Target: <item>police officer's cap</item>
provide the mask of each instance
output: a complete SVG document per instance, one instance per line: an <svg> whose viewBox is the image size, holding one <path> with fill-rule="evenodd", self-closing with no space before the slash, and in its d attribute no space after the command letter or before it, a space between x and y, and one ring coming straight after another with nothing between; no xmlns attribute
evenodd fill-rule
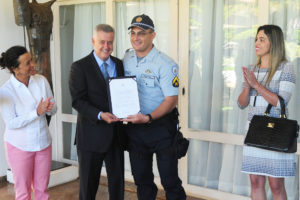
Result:
<svg viewBox="0 0 300 200"><path fill-rule="evenodd" d="M154 25L152 19L148 16L144 14L140 15L138 15L133 18L131 24L128 29L128 30L134 27L138 27L144 30L146 30L150 29L154 30Z"/></svg>

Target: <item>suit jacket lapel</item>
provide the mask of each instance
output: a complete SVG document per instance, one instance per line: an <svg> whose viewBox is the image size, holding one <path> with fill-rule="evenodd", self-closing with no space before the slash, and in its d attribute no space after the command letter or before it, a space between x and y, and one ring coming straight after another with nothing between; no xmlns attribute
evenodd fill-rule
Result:
<svg viewBox="0 0 300 200"><path fill-rule="evenodd" d="M100 81L104 81L105 83L105 80L101 71L95 58L94 59L93 50L92 53L88 56L90 56L90 63L93 68L94 68L95 72L99 78Z"/></svg>
<svg viewBox="0 0 300 200"><path fill-rule="evenodd" d="M123 70L122 66L116 57L110 56L113 61L114 61L116 68L117 73L117 77L124 76Z"/></svg>

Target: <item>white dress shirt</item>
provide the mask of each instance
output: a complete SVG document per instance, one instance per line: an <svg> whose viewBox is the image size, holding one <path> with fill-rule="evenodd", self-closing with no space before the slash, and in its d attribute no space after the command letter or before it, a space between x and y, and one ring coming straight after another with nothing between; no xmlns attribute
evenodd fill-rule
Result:
<svg viewBox="0 0 300 200"><path fill-rule="evenodd" d="M43 101L49 97L52 97L52 101L54 101L52 93L48 81L41 75L36 74L36 75L31 76L27 87L22 83L16 79L14 75L11 75L10 79L0 88L0 102L3 120L5 121L6 127L4 135L4 140L10 144L24 151L39 151L48 147L51 143L51 138L45 114L38 116L37 113L37 108L42 97ZM54 104L52 111L46 114L51 115L55 114L57 109L56 104Z"/></svg>
<svg viewBox="0 0 300 200"><path fill-rule="evenodd" d="M110 78L111 77L116 77L117 75L116 65L113 60L112 60L110 56L105 62L107 63L107 72ZM104 68L103 64L104 62L101 58L96 55L95 51L93 51L93 54L96 61L99 67L101 72L102 72L103 75L104 72ZM98 119L101 120L102 120L101 117L102 112L101 110L98 114Z"/></svg>

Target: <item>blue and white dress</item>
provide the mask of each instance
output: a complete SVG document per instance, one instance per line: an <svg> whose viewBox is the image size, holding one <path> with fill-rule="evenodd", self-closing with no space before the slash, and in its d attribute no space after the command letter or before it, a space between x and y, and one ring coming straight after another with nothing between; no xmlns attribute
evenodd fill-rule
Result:
<svg viewBox="0 0 300 200"><path fill-rule="evenodd" d="M285 153L272 151L244 145L243 150L242 172L250 174L262 175L274 177L280 177L295 176L296 172L296 153ZM279 95L283 98L286 105L287 105L291 97L295 84L296 79L294 69L292 64L287 62L281 63L268 86L266 86L267 89ZM253 105L256 93L256 90L252 88L250 91L250 97L249 106L248 121L246 129L246 134L248 129L250 121L254 115L262 115L265 111L268 103L259 93L257 94L255 106ZM264 86L268 75L268 68L260 68L256 67L254 73L258 81ZM275 117L279 117L280 113L280 106L279 101L276 107L272 107L270 114L270 116ZM253 66L248 67L253 71ZM245 107L239 106L242 110ZM288 111L286 107L286 112L288 115Z"/></svg>

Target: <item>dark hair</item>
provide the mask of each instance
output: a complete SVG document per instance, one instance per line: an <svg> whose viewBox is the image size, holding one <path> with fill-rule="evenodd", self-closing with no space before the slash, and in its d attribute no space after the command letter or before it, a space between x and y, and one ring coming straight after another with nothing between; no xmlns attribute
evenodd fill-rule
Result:
<svg viewBox="0 0 300 200"><path fill-rule="evenodd" d="M27 51L27 49L25 47L21 46L14 46L10 48L7 51L2 53L0 59L0 65L2 69L3 69L7 68L10 72L10 73L14 74L13 69L17 68L19 65L20 64L18 60L20 56L26 53Z"/></svg>
<svg viewBox="0 0 300 200"><path fill-rule="evenodd" d="M264 32L268 38L270 43L270 62L269 71L266 83L267 86L269 84L276 71L280 64L281 63L287 61L286 56L285 49L284 36L282 30L279 26L275 25L263 25L258 28L256 36L259 32L260 31L264 31ZM256 65L257 65L261 64L261 60L259 56Z"/></svg>

